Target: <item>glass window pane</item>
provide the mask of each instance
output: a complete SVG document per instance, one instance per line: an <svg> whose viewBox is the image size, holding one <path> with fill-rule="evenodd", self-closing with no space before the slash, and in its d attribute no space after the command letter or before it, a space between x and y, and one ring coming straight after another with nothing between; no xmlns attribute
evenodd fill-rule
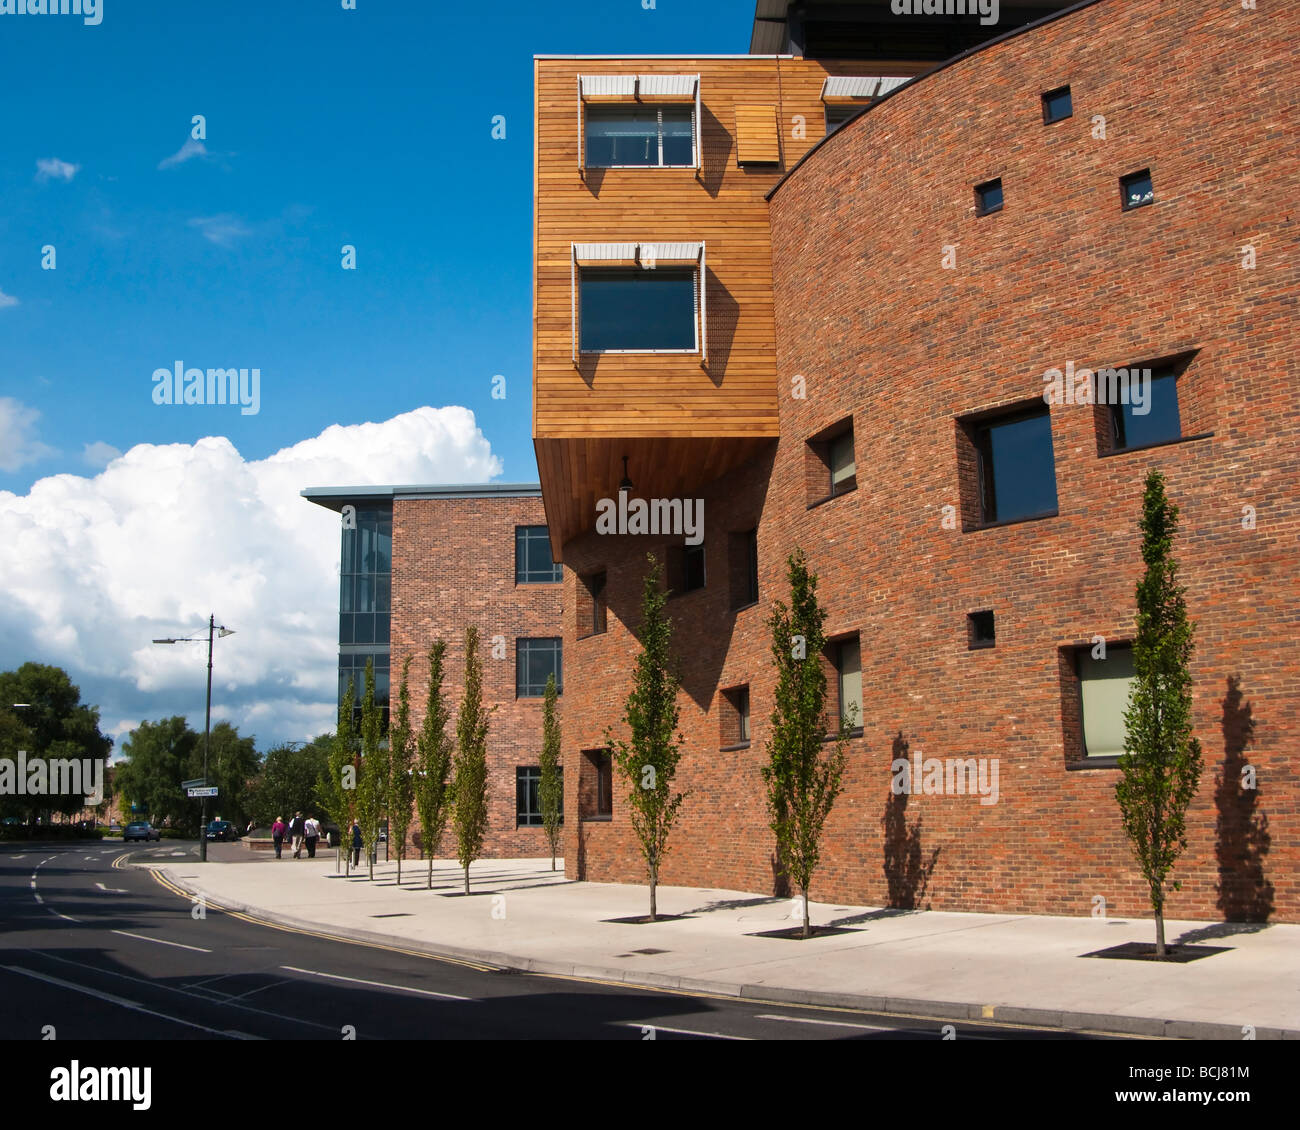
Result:
<svg viewBox="0 0 1300 1130"><path fill-rule="evenodd" d="M991 424L985 429L987 454L991 457L991 467L986 466L985 473L993 476L993 515L985 514L985 521L1003 521L1055 511L1057 507L1057 498L1049 414L1045 412L1015 420Z"/></svg>
<svg viewBox="0 0 1300 1130"><path fill-rule="evenodd" d="M863 725L862 698L862 686L860 660L860 645L858 639L841 644L839 649L840 703L841 716L850 717L854 727Z"/></svg>
<svg viewBox="0 0 1300 1130"><path fill-rule="evenodd" d="M636 166L658 165L658 114L654 108L611 106L604 107L588 105L586 109L586 135L585 158L587 167Z"/></svg>
<svg viewBox="0 0 1300 1130"><path fill-rule="evenodd" d="M375 614L374 619L374 643L385 644L390 643L390 617L386 614Z"/></svg>
<svg viewBox="0 0 1300 1130"><path fill-rule="evenodd" d="M375 579L375 604L377 612L391 612L391 576L382 576Z"/></svg>
<svg viewBox="0 0 1300 1130"><path fill-rule="evenodd" d="M354 638L353 642L361 644L374 642L374 617L371 613L364 614L353 614Z"/></svg>
<svg viewBox="0 0 1300 1130"><path fill-rule="evenodd" d="M831 479L833 489L855 475L855 467L853 433L850 431L832 440L830 448Z"/></svg>
<svg viewBox="0 0 1300 1130"><path fill-rule="evenodd" d="M581 348L585 351L611 350L696 349L696 274L694 270L645 269L583 271L580 282L580 318Z"/></svg>
<svg viewBox="0 0 1300 1130"><path fill-rule="evenodd" d="M665 108L662 112L663 163L667 166L694 166L694 109L687 107Z"/></svg>
<svg viewBox="0 0 1300 1130"><path fill-rule="evenodd" d="M1130 382L1130 403L1116 406L1115 410L1121 415L1120 446L1135 447L1177 439L1182 435L1177 393L1177 381L1174 374L1155 375L1146 385L1147 396L1145 404L1134 404L1132 394L1140 383Z"/></svg>
<svg viewBox="0 0 1300 1130"><path fill-rule="evenodd" d="M353 610L353 575L344 573L340 576L339 612L349 612Z"/></svg>
<svg viewBox="0 0 1300 1130"><path fill-rule="evenodd" d="M370 574L358 574L355 581L354 612L373 612L375 608L375 577Z"/></svg>
<svg viewBox="0 0 1300 1130"><path fill-rule="evenodd" d="M1108 648L1106 660L1093 659L1090 651L1080 652L1080 674L1085 754L1090 757L1121 755L1124 751L1125 725L1123 717L1134 680L1134 667L1131 647Z"/></svg>

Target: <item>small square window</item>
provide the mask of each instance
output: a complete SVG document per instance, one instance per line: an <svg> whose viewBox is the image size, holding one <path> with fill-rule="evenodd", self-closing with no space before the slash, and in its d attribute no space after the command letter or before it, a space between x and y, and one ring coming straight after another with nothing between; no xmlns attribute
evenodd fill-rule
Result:
<svg viewBox="0 0 1300 1130"><path fill-rule="evenodd" d="M973 473L969 499L964 495L963 506L969 528L1055 515L1058 508L1050 417L1048 410L1042 406L1024 411L1020 410L990 418L983 417L962 426L963 444L969 444Z"/></svg>
<svg viewBox="0 0 1300 1130"><path fill-rule="evenodd" d="M1153 181L1149 168L1121 177L1121 183L1123 210L1130 210L1153 202L1154 198Z"/></svg>
<svg viewBox="0 0 1300 1130"><path fill-rule="evenodd" d="M516 642L516 691L517 697L544 697L547 682L550 675L555 675L557 693L563 694L562 651L562 638L518 638Z"/></svg>
<svg viewBox="0 0 1300 1130"><path fill-rule="evenodd" d="M991 609L968 614L967 618L968 626L968 648L973 649L990 648L995 646L995 624L994 613Z"/></svg>
<svg viewBox="0 0 1300 1130"><path fill-rule="evenodd" d="M1073 112L1070 86L1065 86L1042 94L1043 117L1046 124L1051 124L1071 117Z"/></svg>
<svg viewBox="0 0 1300 1130"><path fill-rule="evenodd" d="M544 824L540 799L541 770L538 766L524 767L516 767L516 827L540 827ZM563 803L561 799L559 816L561 825L563 822Z"/></svg>
<svg viewBox="0 0 1300 1130"><path fill-rule="evenodd" d="M548 529L544 526L515 526L515 584L536 583L557 583L563 580L562 566L552 561Z"/></svg>
<svg viewBox="0 0 1300 1130"><path fill-rule="evenodd" d="M704 588L706 582L704 544L694 546L686 545L671 547L668 555L668 587L671 594L675 596Z"/></svg>
<svg viewBox="0 0 1300 1130"><path fill-rule="evenodd" d="M699 350L699 275L697 269L659 268L651 270L640 268L583 268L579 274L578 317L580 352L691 352Z"/></svg>
<svg viewBox="0 0 1300 1130"><path fill-rule="evenodd" d="M975 186L977 216L987 215L1001 210L1003 206L1003 191L1001 179L1000 178Z"/></svg>
<svg viewBox="0 0 1300 1130"><path fill-rule="evenodd" d="M1171 369L1153 370L1129 369L1131 380L1119 385L1119 396L1112 395L1105 401L1110 417L1114 450L1143 447L1178 439L1182 436L1177 387L1177 373Z"/></svg>

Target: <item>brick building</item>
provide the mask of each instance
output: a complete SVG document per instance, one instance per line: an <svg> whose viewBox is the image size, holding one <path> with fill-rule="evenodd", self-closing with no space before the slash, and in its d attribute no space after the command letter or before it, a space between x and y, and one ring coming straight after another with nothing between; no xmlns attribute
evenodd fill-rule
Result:
<svg viewBox="0 0 1300 1130"><path fill-rule="evenodd" d="M1103 897L1112 916L1149 910L1113 797L1131 659L1142 481L1158 466L1183 514L1177 550L1196 633L1194 718L1206 761L1167 915L1300 921L1300 665L1294 653L1300 602L1300 417L1297 411L1297 85L1291 80L1300 11L1258 12L1214 0L1096 0L1071 6L1003 4L1004 22L981 30L977 19L889 23L887 3L814 5L759 0L751 57L538 58L534 437L553 552L564 564L566 870L571 878L641 882L645 874L603 739L628 693L645 552L667 559L681 675L684 801L661 882L770 891L777 881L760 777L775 682L766 620L773 600L787 596L785 557L800 545L820 578L833 708L860 708L843 791L830 818L813 897L866 904L1084 915ZM596 533L597 507L626 484L630 498L704 500L703 547L679 537ZM1044 402L1047 373L1131 367L1149 374L1142 403ZM987 794L893 790L896 761L969 759L998 774ZM937 67L921 44L950 47Z"/></svg>
<svg viewBox="0 0 1300 1130"><path fill-rule="evenodd" d="M359 700L367 658L375 662L377 696L387 712L397 694L404 662L410 657L409 688L413 726L418 732L426 707L429 648L436 639L445 639L444 692L452 717L448 732L452 737L464 679L464 631L469 624L479 628L484 704L492 709L488 740L489 823L484 845L484 857L540 857L548 854L536 793L542 726L542 694L550 671L563 687L560 567L552 562L538 486L484 484L307 489L301 493L312 502L344 514L340 574L339 699L354 678ZM440 854L452 853L455 842L445 836ZM418 825L412 829L411 847L420 849Z"/></svg>

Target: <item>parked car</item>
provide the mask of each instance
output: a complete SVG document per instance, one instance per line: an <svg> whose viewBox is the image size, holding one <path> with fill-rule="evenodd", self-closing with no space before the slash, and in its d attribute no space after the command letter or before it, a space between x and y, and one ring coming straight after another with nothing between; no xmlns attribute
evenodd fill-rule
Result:
<svg viewBox="0 0 1300 1130"><path fill-rule="evenodd" d="M214 820L207 825L206 839L216 841L231 841L239 838L239 833L233 824L228 821Z"/></svg>
<svg viewBox="0 0 1300 1130"><path fill-rule="evenodd" d="M123 832L123 843L135 840L142 840L146 842L151 840L160 841L162 833L147 822L132 822L126 826Z"/></svg>

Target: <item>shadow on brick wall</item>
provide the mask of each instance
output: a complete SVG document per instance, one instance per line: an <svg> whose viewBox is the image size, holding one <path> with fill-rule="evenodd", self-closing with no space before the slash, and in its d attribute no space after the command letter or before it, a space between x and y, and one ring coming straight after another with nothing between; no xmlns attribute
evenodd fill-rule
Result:
<svg viewBox="0 0 1300 1130"><path fill-rule="evenodd" d="M1224 746L1224 756L1216 782L1216 853L1218 865L1218 905L1226 921L1249 922L1266 922L1274 908L1274 888L1264 873L1264 859L1271 845L1267 814L1259 810L1261 791L1256 780L1248 782L1254 787L1245 787L1247 777L1255 774L1245 752L1253 743L1255 725L1250 704L1244 701L1239 676L1229 676L1222 706L1221 726Z"/></svg>
<svg viewBox="0 0 1300 1130"><path fill-rule="evenodd" d="M882 815L883 847L883 868L887 884L889 908L918 909L924 901L927 887L939 859L941 848L935 847L927 860L922 844L922 818L909 826L905 815L910 795L904 793L894 794L891 786ZM901 731L892 743L892 760L909 758L908 744Z"/></svg>

